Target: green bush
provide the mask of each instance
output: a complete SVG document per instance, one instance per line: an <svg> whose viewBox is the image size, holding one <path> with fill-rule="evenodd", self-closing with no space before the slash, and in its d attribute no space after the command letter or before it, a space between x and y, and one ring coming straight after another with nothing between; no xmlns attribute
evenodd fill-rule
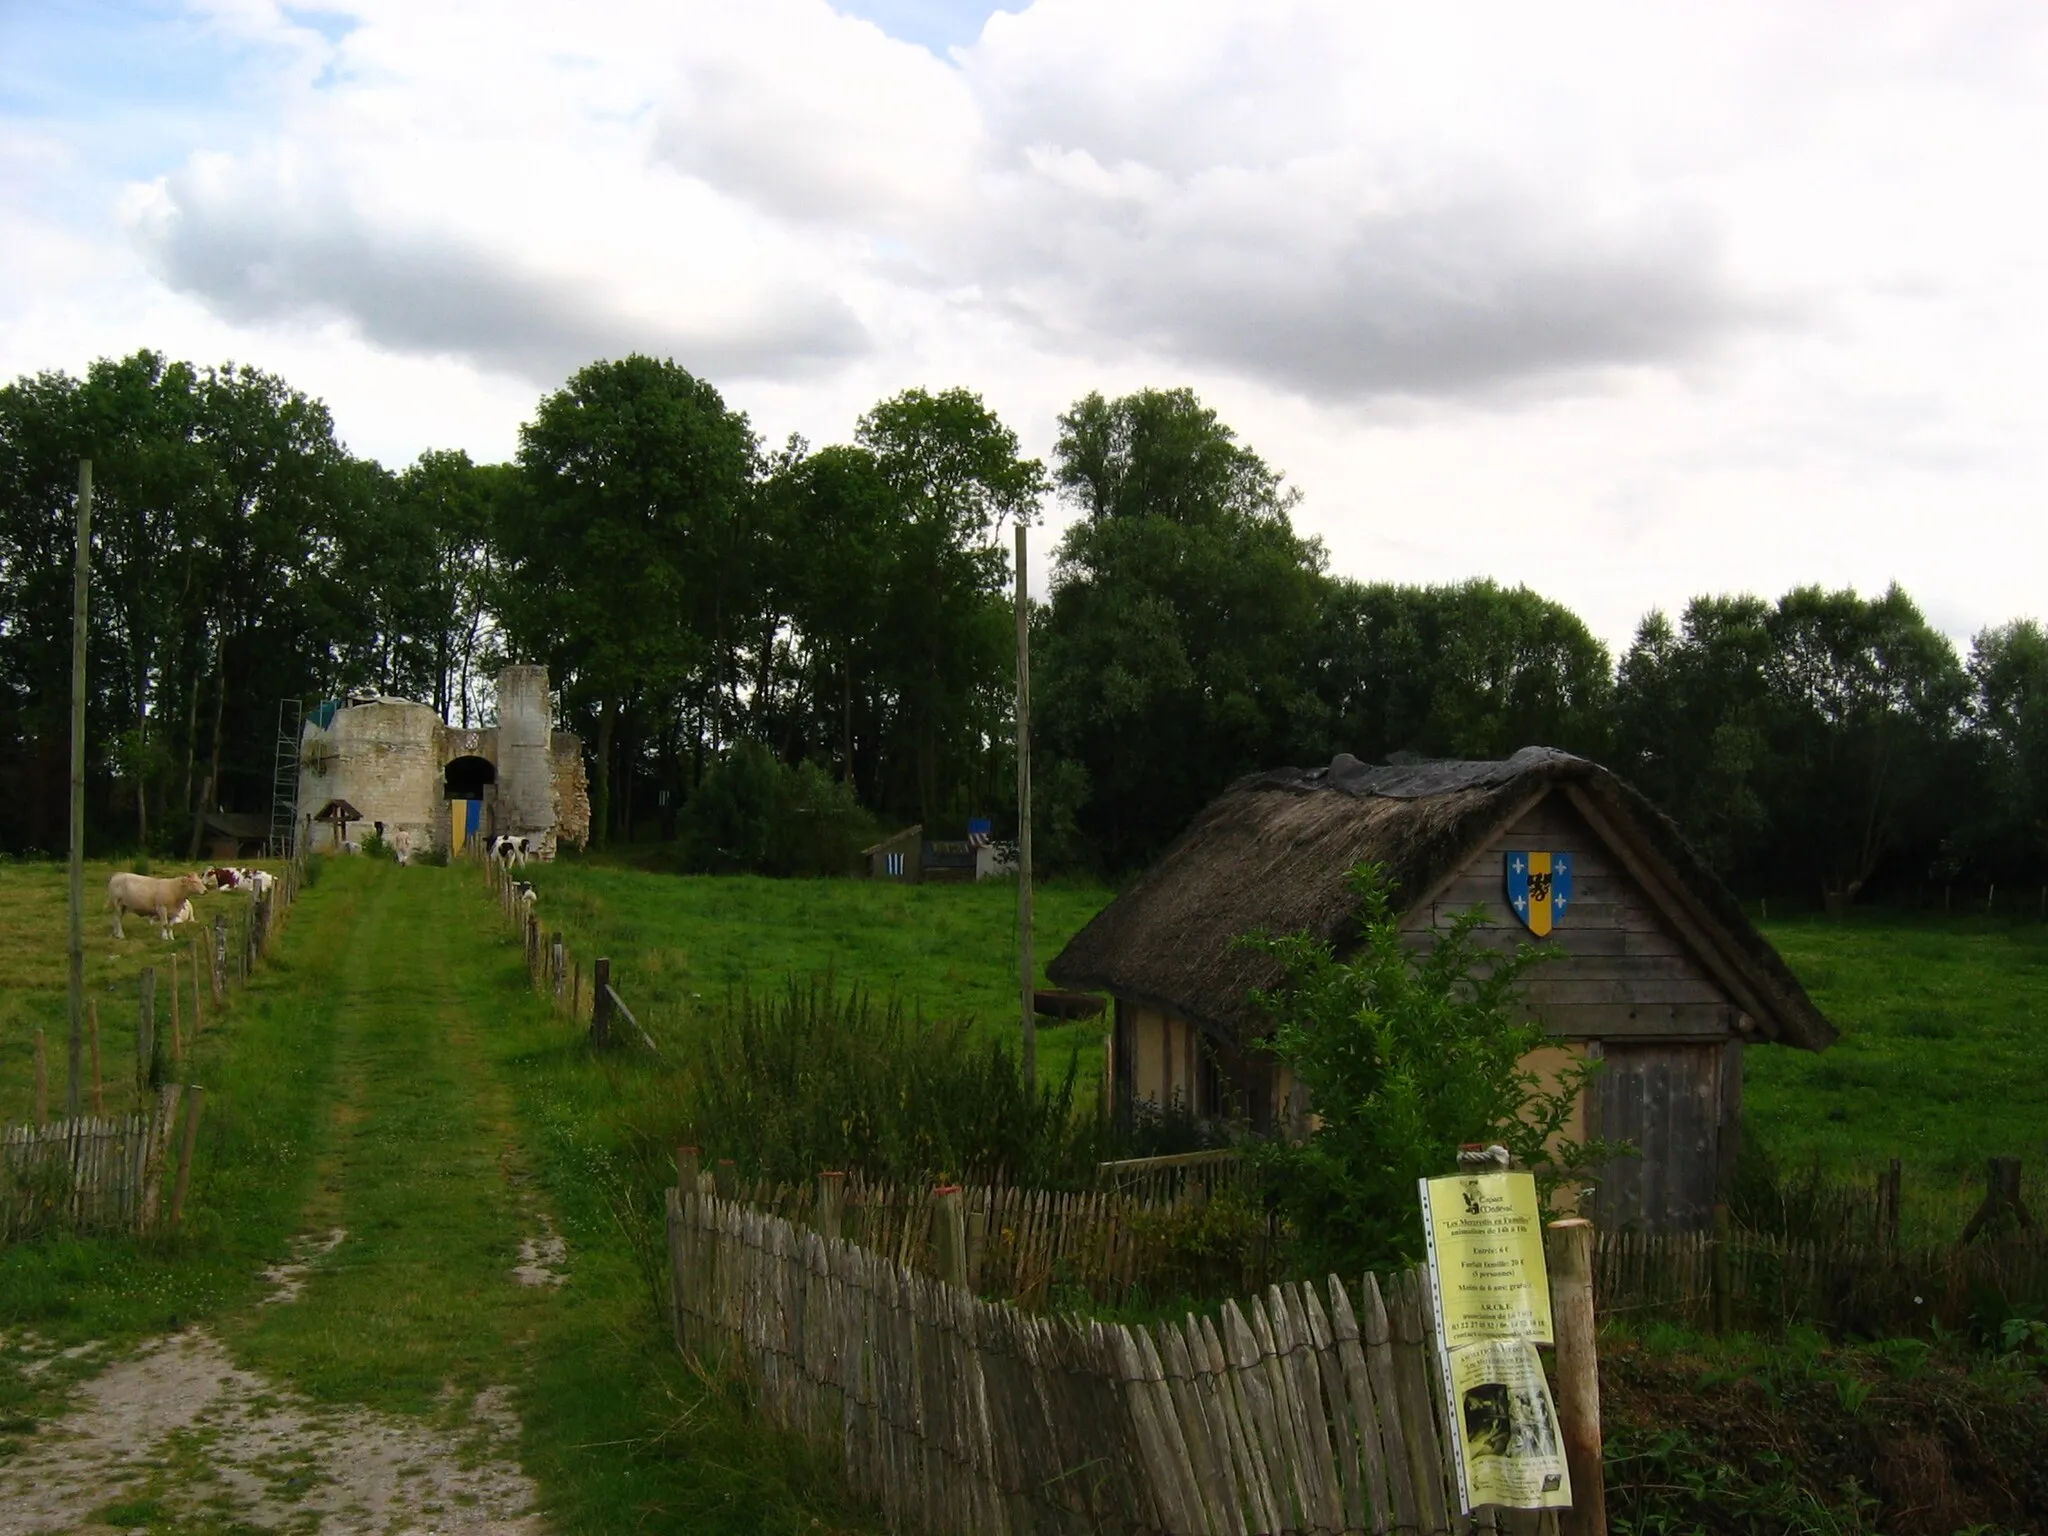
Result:
<svg viewBox="0 0 2048 1536"><path fill-rule="evenodd" d="M1003 1044L977 1038L965 1022L932 1022L906 1016L895 1003L879 1008L858 989L841 992L830 981L805 988L793 983L771 1002L742 997L706 1030L686 1094L684 1139L693 1139L710 1158L731 1158L746 1174L796 1182L827 1169L858 1170L872 1177L902 1180L975 1177L1072 1188L1086 1180L1104 1153L1095 1117L1076 1104L1078 1056L1070 1057L1064 1076L1029 1092L1017 1057Z"/></svg>
<svg viewBox="0 0 2048 1536"><path fill-rule="evenodd" d="M1417 1180L1454 1171L1461 1144L1498 1142L1536 1175L1544 1194L1583 1174L1606 1149L1561 1137L1591 1067L1567 1070L1551 1089L1521 1062L1547 1039L1540 1024L1521 1022L1516 989L1522 974L1548 954L1525 944L1509 955L1481 950L1472 933L1486 918L1482 907L1465 912L1423 949L1404 945L1392 880L1381 865L1364 862L1350 876L1360 904L1361 944L1352 958L1340 960L1329 943L1307 936L1256 936L1246 941L1282 962L1286 984L1255 996L1274 1021L1270 1047L1308 1091L1319 1125L1303 1144L1265 1143L1257 1151L1303 1251L1319 1272L1381 1270L1417 1260L1424 1253Z"/></svg>
<svg viewBox="0 0 2048 1536"><path fill-rule="evenodd" d="M814 762L786 766L761 743L742 740L713 765L683 809L678 830L683 864L691 871L716 874L839 875L850 873L861 848L873 838L874 825L847 783L836 781Z"/></svg>

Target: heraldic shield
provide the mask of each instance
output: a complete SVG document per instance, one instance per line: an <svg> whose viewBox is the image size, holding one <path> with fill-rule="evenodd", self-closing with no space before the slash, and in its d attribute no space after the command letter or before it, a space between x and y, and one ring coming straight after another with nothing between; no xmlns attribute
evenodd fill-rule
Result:
<svg viewBox="0 0 2048 1536"><path fill-rule="evenodd" d="M1548 936L1572 900L1572 859L1569 853L1540 851L1508 851L1505 856L1506 890L1509 904L1531 933L1540 938Z"/></svg>

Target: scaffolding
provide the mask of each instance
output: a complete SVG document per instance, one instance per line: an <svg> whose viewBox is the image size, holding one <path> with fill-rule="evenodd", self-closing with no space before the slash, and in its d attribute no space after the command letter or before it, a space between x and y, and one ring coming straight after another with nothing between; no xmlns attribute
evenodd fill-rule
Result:
<svg viewBox="0 0 2048 1536"><path fill-rule="evenodd" d="M282 699L279 704L274 766L270 830L267 841L267 854L273 858L288 858L296 854L299 830L297 810L303 713L301 699Z"/></svg>

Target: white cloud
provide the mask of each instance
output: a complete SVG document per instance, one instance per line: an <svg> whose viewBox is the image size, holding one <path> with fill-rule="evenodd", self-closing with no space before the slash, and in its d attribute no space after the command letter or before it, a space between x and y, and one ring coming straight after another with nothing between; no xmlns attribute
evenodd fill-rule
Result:
<svg viewBox="0 0 2048 1536"><path fill-rule="evenodd" d="M1626 4L1422 6L1343 0L1050 0L989 16L973 43L936 51L814 0L342 1L313 14L262 0L204 0L193 26L219 38L237 109L164 107L152 170L95 171L103 136L43 119L0 124L0 370L83 365L94 353L155 344L269 364L331 399L352 438L401 456L438 442L501 453L531 396L597 355L666 352L722 384L768 430L831 440L876 396L913 384L977 386L1044 452L1055 413L1086 389L1191 382L1309 495L1300 516L1360 576L1523 579L1579 606L1610 640L1697 588L1901 579L1959 629L2040 605L2048 419L2039 388L2048 222L2029 193L2048 118L2048 16L2015 5L1655 8Z"/></svg>

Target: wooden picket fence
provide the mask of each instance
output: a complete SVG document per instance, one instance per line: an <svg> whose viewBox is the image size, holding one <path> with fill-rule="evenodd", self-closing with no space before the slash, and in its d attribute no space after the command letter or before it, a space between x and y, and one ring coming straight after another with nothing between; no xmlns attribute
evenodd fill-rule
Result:
<svg viewBox="0 0 2048 1536"><path fill-rule="evenodd" d="M1039 1316L913 1269L895 1257L714 1193L705 1174L696 1188L670 1190L668 1228L676 1336L685 1353L742 1374L767 1419L839 1460L851 1491L880 1508L893 1528L948 1533L1145 1531L1234 1536L1308 1532L1438 1533L1555 1529L1547 1516L1455 1516L1425 1270L1364 1278L1356 1299L1343 1283L1277 1285L1216 1315L1150 1325L1112 1324L1071 1314Z"/></svg>
<svg viewBox="0 0 2048 1536"><path fill-rule="evenodd" d="M990 1182L960 1187L967 1286L979 1295L1037 1311L1066 1298L1115 1305L1146 1295L1158 1297L1184 1293L1187 1264L1174 1247L1179 1222L1199 1210L1207 1196L1198 1187L1167 1199L1144 1199L1110 1191L1062 1192ZM701 1176L706 1191L845 1240L914 1270L938 1273L940 1232L935 1212L937 1192L930 1184L905 1185L839 1173L821 1174L815 1185L739 1180L727 1162ZM1211 1259L1199 1289L1214 1294L1253 1290L1282 1277L1277 1233L1269 1240L1261 1223L1261 1239Z"/></svg>
<svg viewBox="0 0 2048 1536"><path fill-rule="evenodd" d="M121 1117L89 1116L7 1128L0 1136L0 1244L58 1229L78 1233L150 1233L176 1226L182 1214L203 1090L168 1083L157 1090L147 1108ZM185 1127L168 1212L164 1204L164 1183L181 1108Z"/></svg>
<svg viewBox="0 0 2048 1536"><path fill-rule="evenodd" d="M1796 1241L1736 1230L1727 1233L1656 1236L1625 1232L1602 1232L1595 1269L1596 1299L1600 1314L1665 1319L1704 1329L1771 1331L1797 1321L1872 1336L1923 1330L1932 1324L1961 1329L1991 1295L2009 1307L2048 1306L2048 1235L2038 1231L1967 1243L1896 1246L1859 1242L1823 1243Z"/></svg>

